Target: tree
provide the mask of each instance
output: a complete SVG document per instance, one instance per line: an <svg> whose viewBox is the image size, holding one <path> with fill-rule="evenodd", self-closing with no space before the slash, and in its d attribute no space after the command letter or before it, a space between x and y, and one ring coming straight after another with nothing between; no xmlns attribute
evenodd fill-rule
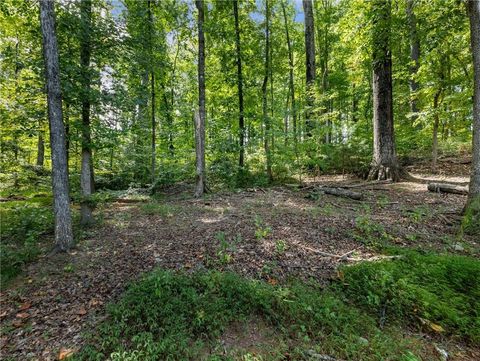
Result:
<svg viewBox="0 0 480 361"><path fill-rule="evenodd" d="M468 199L465 207L467 214L470 213L471 219L475 222L476 227L480 228L480 1L467 1L467 9L469 17L470 25L471 48L473 61L474 73L473 117L472 158L472 165Z"/></svg>
<svg viewBox="0 0 480 361"><path fill-rule="evenodd" d="M155 108L156 110L155 101L155 74L153 69L154 67L154 26L152 10L151 5L151 0L147 0L147 6L149 30L149 34L150 68L150 75L151 115L151 177L152 185L155 181L156 175L156 127Z"/></svg>
<svg viewBox="0 0 480 361"><path fill-rule="evenodd" d="M410 111L412 114L412 119L413 123L418 117L417 113L419 112L418 105L417 92L419 87L418 82L416 78L419 67L420 49L420 40L417 29L417 21L415 11L415 6L416 0L407 0L407 16L409 28L410 52L410 64L409 68L410 76L409 80L410 98Z"/></svg>
<svg viewBox="0 0 480 361"><path fill-rule="evenodd" d="M81 219L80 221L82 225L87 225L93 222L92 209L91 203L89 199L92 193L93 188L92 157L91 131L90 127L91 91L90 86L91 80L90 69L91 47L91 40L92 4L91 0L81 0L80 5L81 26L80 45L81 78L82 92L82 145L81 168L81 189L82 193L81 212Z"/></svg>
<svg viewBox="0 0 480 361"><path fill-rule="evenodd" d="M303 0L304 17L305 37L306 68L306 99L305 120L307 136L312 136L313 123L312 116L313 112L312 110L314 103L314 98L313 94L316 74L315 65L315 38L314 21L312 0Z"/></svg>
<svg viewBox="0 0 480 361"><path fill-rule="evenodd" d="M289 30L289 26L286 13L285 2L283 1L281 2L285 28L288 53L289 71L289 94L291 98L291 105L293 125L293 134L295 151L297 151L297 123L296 102L295 95L294 72L294 64L293 53Z"/></svg>
<svg viewBox="0 0 480 361"><path fill-rule="evenodd" d="M235 23L235 36L236 52L237 74L238 102L239 100L239 148L240 146L239 155L239 167L242 168L244 167L245 144L245 135L244 112L243 87L243 82L242 65L241 56L240 33L239 21L238 8L238 0L233 0L233 7Z"/></svg>
<svg viewBox="0 0 480 361"><path fill-rule="evenodd" d="M393 112L392 65L392 61L390 43L391 21L391 0L372 0L373 14L372 44L373 58L373 112L374 140L373 159L368 179L379 179L377 180L390 179L397 182L400 178L400 167L397 159L395 146Z"/></svg>
<svg viewBox="0 0 480 361"><path fill-rule="evenodd" d="M268 106L267 87L269 78L269 74L271 77L270 42L270 11L269 0L265 0L265 50L264 77L262 87L262 106L264 127L265 131L264 138L264 147L266 159L266 164L267 174L269 181L273 181L272 165L271 156L270 142L271 132L271 120L268 114Z"/></svg>
<svg viewBox="0 0 480 361"><path fill-rule="evenodd" d="M60 74L58 56L58 49L55 31L55 23L54 2L50 0L39 0L40 12L40 17L43 45L49 122L52 165L52 186L54 202L55 228L55 235L56 249L59 251L65 251L69 249L73 243L73 238L70 205L67 162L66 157L65 134L62 111L62 103L60 83Z"/></svg>
<svg viewBox="0 0 480 361"><path fill-rule="evenodd" d="M196 185L195 196L199 197L203 195L206 189L205 168L205 120L206 116L205 101L205 39L203 25L204 27L204 4L203 0L196 0L196 5L198 12L198 98L198 111L195 112L195 138L196 160Z"/></svg>

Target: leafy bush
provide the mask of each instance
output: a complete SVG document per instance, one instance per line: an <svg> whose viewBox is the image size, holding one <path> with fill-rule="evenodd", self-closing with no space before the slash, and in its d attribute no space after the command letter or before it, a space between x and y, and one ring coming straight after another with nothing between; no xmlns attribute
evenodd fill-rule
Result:
<svg viewBox="0 0 480 361"><path fill-rule="evenodd" d="M321 347L321 352L358 360L406 360L404 352L409 346L407 341L375 326L375 319L346 304L336 294L296 282L288 286L272 285L268 283L246 279L232 273L204 272L192 274L176 273L158 270L130 287L119 302L108 307L108 318L90 340L91 344L75 357L84 360L153 360L218 359L219 355L211 354L216 342L228 325L235 321L261 318L292 346L286 351L295 359L304 359L306 350ZM358 342L364 338L371 340L371 346L364 342Z"/></svg>
<svg viewBox="0 0 480 361"><path fill-rule="evenodd" d="M416 253L409 253L400 259L378 262L366 262L353 266L343 268L345 286L343 290L349 298L357 304L394 318L407 319L414 323L423 322L435 329L435 324L439 324L447 333L460 335L473 342L480 342L480 261L467 257L447 255L420 255Z"/></svg>
<svg viewBox="0 0 480 361"><path fill-rule="evenodd" d="M34 259L39 254L39 240L42 235L48 233L53 232L53 213L50 207L44 204L52 200L49 197L45 198L38 197L28 202L10 202L10 206L5 206L0 212L0 226L1 230L0 255L2 284L6 282L19 273L23 265Z"/></svg>

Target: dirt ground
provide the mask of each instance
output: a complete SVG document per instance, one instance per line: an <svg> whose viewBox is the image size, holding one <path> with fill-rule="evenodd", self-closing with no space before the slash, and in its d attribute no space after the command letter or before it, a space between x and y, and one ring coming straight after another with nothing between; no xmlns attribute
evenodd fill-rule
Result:
<svg viewBox="0 0 480 361"><path fill-rule="evenodd" d="M473 236L467 237L461 243L457 242L460 219L459 214L465 202L465 196L429 193L425 184L406 182L395 184L377 184L354 188L366 198L361 202L341 197L311 193L319 185L342 185L362 182L361 180L340 176L329 176L311 180L302 188L287 186L264 189L251 189L235 193L217 193L200 200L191 198L190 193L169 191L157 205L115 202L96 211L100 224L84 233L76 248L69 253L45 256L29 267L1 296L1 359L30 360L57 360L60 348L80 349L85 337L105 315L105 305L116 299L130 282L156 267L193 270L208 268L232 270L246 276L265 279L273 284L291 277L300 277L325 283L335 276L338 264L376 256L374 249L377 243L387 242L395 246L429 249L479 256L480 240ZM463 164L456 164L450 170L434 175L438 179L465 182ZM461 359L476 359L478 350L468 350ZM341 256L347 254L344 258L327 256L321 252ZM426 176L418 171L417 176Z"/></svg>

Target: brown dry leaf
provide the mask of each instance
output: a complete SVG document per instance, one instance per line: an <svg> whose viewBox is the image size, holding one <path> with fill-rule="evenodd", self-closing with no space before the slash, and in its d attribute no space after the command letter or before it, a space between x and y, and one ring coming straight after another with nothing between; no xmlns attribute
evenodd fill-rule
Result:
<svg viewBox="0 0 480 361"><path fill-rule="evenodd" d="M430 322L429 325L432 330L438 333L444 332L445 331L441 325L436 324L432 322Z"/></svg>
<svg viewBox="0 0 480 361"><path fill-rule="evenodd" d="M93 307L99 305L101 305L103 302L99 300L94 298L95 299L91 299L89 302L89 306Z"/></svg>
<svg viewBox="0 0 480 361"><path fill-rule="evenodd" d="M268 283L272 285L276 285L278 282L277 280L273 278L269 278L268 281Z"/></svg>
<svg viewBox="0 0 480 361"><path fill-rule="evenodd" d="M0 318L3 318L9 314L7 313L9 312L5 311L0 314Z"/></svg>
<svg viewBox="0 0 480 361"><path fill-rule="evenodd" d="M27 301L28 302L24 302L20 307L20 308L18 309L23 311L29 309L31 307L31 303Z"/></svg>
<svg viewBox="0 0 480 361"><path fill-rule="evenodd" d="M17 328L21 327L23 324L23 322L22 321L17 319L17 320L12 321L12 326L16 327Z"/></svg>
<svg viewBox="0 0 480 361"><path fill-rule="evenodd" d="M17 313L16 316L16 318L25 319L31 316L29 314L25 312L20 312L22 313Z"/></svg>
<svg viewBox="0 0 480 361"><path fill-rule="evenodd" d="M79 315L83 316L83 315L87 314L87 309L86 311L85 306L84 308L83 306L79 308L76 313Z"/></svg>
<svg viewBox="0 0 480 361"><path fill-rule="evenodd" d="M58 360L62 360L66 359L74 354L75 350L74 349L64 348L62 347L60 350L58 357Z"/></svg>

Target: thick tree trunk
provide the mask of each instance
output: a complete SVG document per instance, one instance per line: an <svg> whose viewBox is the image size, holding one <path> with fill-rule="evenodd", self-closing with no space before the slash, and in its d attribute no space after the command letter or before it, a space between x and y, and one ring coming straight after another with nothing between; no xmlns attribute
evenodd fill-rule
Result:
<svg viewBox="0 0 480 361"><path fill-rule="evenodd" d="M296 101L295 96L294 73L294 63L293 52L290 38L289 33L289 28L284 1L282 1L282 8L285 26L288 53L289 61L289 88L291 100L291 111L293 126L293 131L294 147L297 152L297 144L298 140L297 135L297 122Z"/></svg>
<svg viewBox="0 0 480 361"><path fill-rule="evenodd" d="M379 179L377 180L390 179L396 181L400 181L400 167L396 155L394 133L393 108L392 81L392 64L390 44L391 20L391 0L373 0L374 17L373 26L373 112L374 140L373 159L371 169L369 175L369 179Z"/></svg>
<svg viewBox="0 0 480 361"><path fill-rule="evenodd" d="M242 72L241 51L239 19L238 10L238 0L233 0L233 6L235 23L236 45L236 52L237 74L238 100L239 99L239 163L239 167L242 168L244 167L245 141L244 109L243 92L243 76Z"/></svg>
<svg viewBox="0 0 480 361"><path fill-rule="evenodd" d="M314 127L312 116L313 116L314 94L313 96L315 81L315 38L313 9L312 0L303 0L303 5L305 21L304 20L305 32L305 40L306 62L306 86L307 94L306 98L305 121L306 134L310 137L312 136L312 131Z"/></svg>
<svg viewBox="0 0 480 361"><path fill-rule="evenodd" d="M418 91L419 85L416 78L419 67L420 49L420 42L417 30L417 23L416 16L414 10L416 0L407 0L407 15L409 26L410 50L410 58L411 64L409 68L410 76L409 80L410 96L410 111L412 114L412 121L414 122L418 117L418 99L416 93Z"/></svg>
<svg viewBox="0 0 480 361"><path fill-rule="evenodd" d="M50 138L52 165L52 184L54 203L55 227L55 239L57 251L67 251L73 245L73 238L70 205L67 162L66 160L65 131L62 116L62 104L57 41L55 31L55 23L54 2L50 0L40 0L40 17L43 45L45 68L49 123L50 131Z"/></svg>
<svg viewBox="0 0 480 361"><path fill-rule="evenodd" d="M91 9L92 5L91 0L82 0L80 3L81 27L80 51L81 63L81 78L83 94L82 97L82 145L81 168L81 189L82 193L81 212L81 217L80 224L87 225L93 223L92 208L90 198L92 191L92 160L90 120L90 110L91 106L90 97L90 86L91 80L90 69L91 47Z"/></svg>
<svg viewBox="0 0 480 361"><path fill-rule="evenodd" d="M468 199L465 209L472 214L472 219L476 219L476 225L480 227L480 1L468 1L467 5L470 23L471 47L473 60L474 76L473 116L472 158L472 165Z"/></svg>
<svg viewBox="0 0 480 361"><path fill-rule="evenodd" d="M264 80L262 86L262 106L263 120L265 129L264 142L264 147L266 159L266 164L267 174L269 181L273 181L273 175L272 171L271 158L270 139L271 127L270 119L268 115L268 109L267 90L268 80L270 73L270 13L269 0L266 0L265 3L266 8L265 23L265 67Z"/></svg>
<svg viewBox="0 0 480 361"><path fill-rule="evenodd" d="M44 145L43 131L40 130L38 134L37 147L37 156L36 165L39 167L43 167L44 165L45 143Z"/></svg>
<svg viewBox="0 0 480 361"><path fill-rule="evenodd" d="M196 151L196 185L195 196L199 197L203 195L206 189L205 168L205 120L206 116L205 103L205 40L203 27L204 23L204 0L196 0L196 5L198 12L198 86L199 96L198 111L195 115L195 129Z"/></svg>

